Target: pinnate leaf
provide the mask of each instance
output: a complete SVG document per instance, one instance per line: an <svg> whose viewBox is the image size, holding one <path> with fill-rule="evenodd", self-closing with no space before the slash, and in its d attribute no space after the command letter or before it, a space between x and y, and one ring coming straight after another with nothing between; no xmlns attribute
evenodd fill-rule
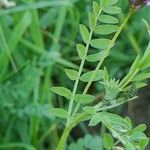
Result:
<svg viewBox="0 0 150 150"><path fill-rule="evenodd" d="M84 112L86 112L88 114L92 114L92 115L96 114L96 111L94 107L88 106L84 106L86 107L83 107Z"/></svg>
<svg viewBox="0 0 150 150"><path fill-rule="evenodd" d="M108 15L101 15L100 14L99 19L102 23L112 24L116 24L119 23L118 19L112 16Z"/></svg>
<svg viewBox="0 0 150 150"><path fill-rule="evenodd" d="M97 113L91 117L93 118L91 119L89 124L90 126L94 126L101 122L102 120L101 115L98 113Z"/></svg>
<svg viewBox="0 0 150 150"><path fill-rule="evenodd" d="M85 25L81 24L80 25L80 31L82 38L85 43L88 43L90 34L89 35L89 31Z"/></svg>
<svg viewBox="0 0 150 150"><path fill-rule="evenodd" d="M83 60L85 56L86 52L86 47L84 45L80 44L78 44L77 47L78 54L80 59Z"/></svg>
<svg viewBox="0 0 150 150"><path fill-rule="evenodd" d="M117 3L119 1L117 0L108 0L107 2L107 6L111 6Z"/></svg>
<svg viewBox="0 0 150 150"><path fill-rule="evenodd" d="M91 30L95 27L96 23L96 19L94 14L90 12L89 15L89 25Z"/></svg>
<svg viewBox="0 0 150 150"><path fill-rule="evenodd" d="M146 135L142 132L136 132L130 135L130 139L136 142L138 142L143 139L147 139Z"/></svg>
<svg viewBox="0 0 150 150"><path fill-rule="evenodd" d="M98 25L97 27L96 25L95 32L95 33L105 35L111 34L117 31L118 30L118 26L114 25Z"/></svg>
<svg viewBox="0 0 150 150"><path fill-rule="evenodd" d="M87 82L88 82L93 75L94 73L94 71L89 71L91 72L88 72L82 75L80 79L82 80L80 81ZM103 70L98 70L93 79L93 81L98 81L102 79L103 77Z"/></svg>
<svg viewBox="0 0 150 150"><path fill-rule="evenodd" d="M107 133L106 132L103 136L103 144L105 149L110 150L111 150L112 146L113 148L114 142L114 141L111 135Z"/></svg>
<svg viewBox="0 0 150 150"><path fill-rule="evenodd" d="M50 111L51 113L60 118L67 118L67 111L63 109L59 108L51 108Z"/></svg>
<svg viewBox="0 0 150 150"><path fill-rule="evenodd" d="M86 60L90 62L94 62L99 61L103 59L109 55L109 52L105 50L101 50L101 51L95 54L88 55L86 58Z"/></svg>
<svg viewBox="0 0 150 150"><path fill-rule="evenodd" d="M78 77L78 72L76 70L70 69L65 69L65 72L67 76L68 76L70 80L76 80Z"/></svg>
<svg viewBox="0 0 150 150"><path fill-rule="evenodd" d="M106 39L93 39L90 43L91 46L98 49L107 49L111 41L112 40Z"/></svg>
<svg viewBox="0 0 150 150"><path fill-rule="evenodd" d="M93 3L93 13L95 17L99 14L99 9L100 9L99 5L95 0Z"/></svg>
<svg viewBox="0 0 150 150"><path fill-rule="evenodd" d="M52 87L51 90L55 93L61 96L68 98L70 98L71 94L71 91L68 89L64 87Z"/></svg>
<svg viewBox="0 0 150 150"><path fill-rule="evenodd" d="M132 130L132 133L139 132L144 132L146 129L147 128L145 124L141 124L139 125Z"/></svg>
<svg viewBox="0 0 150 150"><path fill-rule="evenodd" d="M140 74L139 74L133 78L133 81L142 81L150 78L150 73L142 73Z"/></svg>
<svg viewBox="0 0 150 150"><path fill-rule="evenodd" d="M126 121L126 120L115 114L110 113L106 112L102 112L95 114L92 118L90 122L90 126L94 126L100 122L101 122L109 129L117 130L117 132L126 132L131 130L132 129L132 125Z"/></svg>
<svg viewBox="0 0 150 150"><path fill-rule="evenodd" d="M119 1L117 0L101 0L100 3L101 8L106 8L115 4Z"/></svg>
<svg viewBox="0 0 150 150"><path fill-rule="evenodd" d="M128 142L127 142L125 146L125 150L136 150L135 147L132 143Z"/></svg>
<svg viewBox="0 0 150 150"><path fill-rule="evenodd" d="M121 8L115 6L111 6L106 8L103 10L103 11L108 14L112 14L113 15L121 13Z"/></svg>
<svg viewBox="0 0 150 150"><path fill-rule="evenodd" d="M75 101L82 104L87 104L92 102L95 98L95 96L87 94L76 94L75 97Z"/></svg>

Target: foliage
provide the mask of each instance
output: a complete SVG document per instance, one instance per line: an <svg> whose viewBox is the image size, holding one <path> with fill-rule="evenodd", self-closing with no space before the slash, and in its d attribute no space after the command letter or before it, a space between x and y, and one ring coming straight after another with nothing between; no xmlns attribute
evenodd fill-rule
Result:
<svg viewBox="0 0 150 150"><path fill-rule="evenodd" d="M150 55L150 41L145 51L149 37L150 27L145 14L150 11L146 8L134 14L132 9L125 18L126 7L127 2L115 0L100 0L95 1L69 0L62 1L58 0L45 1L39 0L24 0L18 1L16 0L16 6L8 9L4 8L0 9L0 115L1 117L0 122L1 126L0 133L0 149L56 149L61 150L65 145L67 149L89 149L93 150L100 149L118 149L124 148L128 150L137 149L141 150L145 148L148 143L148 139L145 133L146 125L142 124L135 127L133 125L128 117L123 118L114 113L108 112L117 107L137 98L137 91L141 88L147 85L150 77L149 73L150 67L149 59ZM84 132L85 136L75 141L69 133L76 126ZM95 135L89 135L89 130L83 121L88 121L90 126L97 126L98 130ZM101 99L96 100L98 92L102 95ZM61 139L58 130L64 130ZM15 5L15 3L9 3L12 4L4 7L10 7ZM140 21L144 16L146 20ZM132 20L128 21L132 15ZM125 29L121 35L120 34L123 29ZM104 132L102 128L107 128ZM99 135L101 128L101 138ZM68 143L64 144L68 138ZM92 8L89 6L93 3ZM79 30L80 36L77 35Z"/></svg>

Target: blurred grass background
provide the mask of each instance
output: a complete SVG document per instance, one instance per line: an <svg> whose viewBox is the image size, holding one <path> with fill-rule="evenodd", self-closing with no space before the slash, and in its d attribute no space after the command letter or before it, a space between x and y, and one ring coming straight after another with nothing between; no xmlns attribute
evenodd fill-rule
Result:
<svg viewBox="0 0 150 150"><path fill-rule="evenodd" d="M63 120L58 119L48 112L48 109L52 107L67 107L68 103L66 101L62 101L62 98L55 95L50 91L50 87L60 85L71 88L73 87L73 83L67 79L64 73L64 68L73 68L78 69L79 61L75 48L76 44L81 41L78 28L79 23L87 24L88 13L91 8L92 0L20 0L16 1L16 7L7 9L1 8L0 11L0 148L5 150L10 149L37 149L44 150L46 149L53 150L57 144L62 130L64 126ZM120 36L116 45L113 49L109 58L105 62L111 76L119 78L126 74L136 55L141 55L144 51L148 42L148 35L142 19L150 20L150 8L147 7L137 12L133 15L125 29ZM150 131L149 106L150 102L148 101L150 96L149 92L150 88L148 87L142 90L139 102L138 101L121 107L115 110L114 111L123 115L127 114L137 123L146 123L149 127L147 132L150 136ZM90 129L83 123L73 131L69 139L70 142L82 136L86 133L100 133L99 129ZM120 0L118 4L122 7L122 15L119 16L121 20L128 11L127 1ZM93 84L90 91L99 97L103 92L99 84ZM85 70L92 70L96 64L90 63L85 64ZM84 85L80 85L79 90L82 90ZM89 51L89 54L92 50L92 47Z"/></svg>

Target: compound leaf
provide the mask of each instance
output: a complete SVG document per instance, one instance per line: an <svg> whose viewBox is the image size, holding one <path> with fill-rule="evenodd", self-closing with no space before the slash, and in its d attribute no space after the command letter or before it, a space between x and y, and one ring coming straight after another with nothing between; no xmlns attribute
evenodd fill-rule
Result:
<svg viewBox="0 0 150 150"><path fill-rule="evenodd" d="M71 94L71 91L68 89L64 87L52 87L51 90L55 93L61 96L68 98L70 98Z"/></svg>
<svg viewBox="0 0 150 150"><path fill-rule="evenodd" d="M78 77L78 72L76 70L70 69L65 69L65 72L69 79L72 80L76 80Z"/></svg>
<svg viewBox="0 0 150 150"><path fill-rule="evenodd" d="M67 114L68 114L66 110L59 108L51 108L50 111L52 114L60 118L67 118Z"/></svg>
<svg viewBox="0 0 150 150"><path fill-rule="evenodd" d="M82 38L85 43L88 43L90 34L89 35L89 31L86 26L81 24L80 27L80 31Z"/></svg>

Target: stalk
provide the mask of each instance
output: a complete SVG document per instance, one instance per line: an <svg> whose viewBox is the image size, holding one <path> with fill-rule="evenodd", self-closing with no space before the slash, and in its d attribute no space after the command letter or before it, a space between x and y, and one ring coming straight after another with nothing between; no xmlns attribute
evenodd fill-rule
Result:
<svg viewBox="0 0 150 150"><path fill-rule="evenodd" d="M67 123L68 123L70 117L72 112L74 99L77 89L80 78L84 65L88 51L92 37L94 31L94 27L90 32L89 40L88 41L86 45L86 51L84 57L81 62L79 69L78 76L75 82L72 93L71 98L69 104L68 112ZM96 23L97 25L97 21L99 16L102 11L102 9L100 9L98 16L96 18Z"/></svg>
<svg viewBox="0 0 150 150"><path fill-rule="evenodd" d="M67 124L64 130L60 140L56 149L57 150L62 150L68 136L70 132L73 128L75 126L84 119L86 119L89 115L90 117L90 115L84 112L82 114L81 112L78 116L71 118L68 124L68 126Z"/></svg>
<svg viewBox="0 0 150 150"><path fill-rule="evenodd" d="M108 47L106 51L109 53L112 47L114 46L115 42L123 29L134 12L136 10L131 9L125 19L122 23L119 28L115 34ZM105 57L99 61L98 65L97 65L95 70L94 71L94 72L86 86L83 92L83 94L86 94L88 92L89 88L91 85L93 81L93 79L95 76L97 72L100 68L103 62L107 56ZM77 112L80 106L80 104L77 104L74 110L73 114L74 116Z"/></svg>
<svg viewBox="0 0 150 150"><path fill-rule="evenodd" d="M86 56L88 52L89 47L91 39L93 34L93 30L91 30L90 33L90 35L88 43L86 45L86 52L83 60L82 60L79 68L78 77L75 82L73 90L70 101L69 106L68 112L67 123L57 147L56 150L62 150L63 147L69 134L73 127L81 121L86 116L90 116L90 115L84 112L79 114L78 115L76 118L70 118L71 116L72 111L73 107L74 97L76 93L78 85L83 68L86 58ZM121 25L111 41L111 43L109 45L107 50L108 52L109 53L112 47L113 47L116 40L120 34L122 30L128 21L132 14L133 14L134 10L130 10L127 16ZM107 56L106 57L99 61L99 62L92 76L86 86L83 92L83 94L85 94L89 91L88 90L92 83L93 79L95 76L97 72L101 66L104 60ZM80 106L80 104L77 104L73 113L73 117L75 115L78 110ZM102 10L100 10L99 15L98 14L97 19L100 14ZM105 108L101 110L109 109L110 108ZM114 107L116 106L111 106Z"/></svg>
<svg viewBox="0 0 150 150"><path fill-rule="evenodd" d="M107 50L108 52L108 54L113 46L114 46L115 42L123 29L127 23L134 11L135 10L130 10L127 16L123 22L122 23L118 30L111 41L109 45ZM92 76L86 86L83 93L84 93L84 94L88 92L88 90L92 83L93 79L95 76L97 72L100 68L103 62L107 56L106 57L99 61L99 62Z"/></svg>

